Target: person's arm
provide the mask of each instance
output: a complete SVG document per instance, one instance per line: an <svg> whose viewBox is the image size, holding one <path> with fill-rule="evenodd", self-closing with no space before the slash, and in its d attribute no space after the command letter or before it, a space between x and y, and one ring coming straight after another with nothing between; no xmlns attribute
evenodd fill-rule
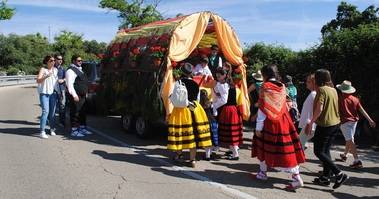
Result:
<svg viewBox="0 0 379 199"><path fill-rule="evenodd" d="M369 121L369 125L373 128L377 127L376 126L375 120L374 122L372 119L361 105L359 105L359 110L362 115Z"/></svg>
<svg viewBox="0 0 379 199"><path fill-rule="evenodd" d="M256 123L256 129L255 134L259 137L263 136L262 135L261 131L263 130L264 124L265 119L266 121L267 116L259 109L258 108Z"/></svg>
<svg viewBox="0 0 379 199"><path fill-rule="evenodd" d="M216 110L223 105L227 103L228 93L228 88L221 86L223 85L218 84L217 85L214 89L214 91L217 97L214 102L213 105Z"/></svg>
<svg viewBox="0 0 379 199"><path fill-rule="evenodd" d="M255 84L254 83L250 85L248 89L248 91L249 93L255 90L256 88Z"/></svg>
<svg viewBox="0 0 379 199"><path fill-rule="evenodd" d="M323 106L324 100L325 98L324 93L318 93L315 98L314 104L313 115L309 122L307 124L305 128L305 132L307 135L311 134L313 124L315 123L320 116L322 112L324 107Z"/></svg>
<svg viewBox="0 0 379 199"><path fill-rule="evenodd" d="M77 76L73 70L67 70L66 73L66 84L68 91L71 96L73 96L73 97L75 101L79 101L78 95L77 94L74 88L74 84L76 77Z"/></svg>
<svg viewBox="0 0 379 199"><path fill-rule="evenodd" d="M36 82L40 84L41 83L47 78L52 74L45 75L44 73L44 69L42 68L41 68L37 76Z"/></svg>

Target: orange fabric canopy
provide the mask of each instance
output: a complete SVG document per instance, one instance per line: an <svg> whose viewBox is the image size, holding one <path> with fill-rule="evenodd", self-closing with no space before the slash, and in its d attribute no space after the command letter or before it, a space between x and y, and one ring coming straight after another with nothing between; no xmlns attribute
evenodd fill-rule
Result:
<svg viewBox="0 0 379 199"><path fill-rule="evenodd" d="M186 59L197 46L202 38L205 32L209 22L209 19L212 19L215 29L219 46L227 61L234 65L239 66L242 72L243 80L241 88L242 93L243 119L248 120L250 113L250 103L248 95L246 79L246 71L244 63L242 59L243 53L239 40L234 31L227 22L217 15L210 12L201 12L183 17L174 30L171 39L169 46L169 53L167 57L167 68L162 86L161 94L166 110L166 114L170 114L173 108L168 96L172 93L174 82L172 72L171 61L175 61L178 62Z"/></svg>

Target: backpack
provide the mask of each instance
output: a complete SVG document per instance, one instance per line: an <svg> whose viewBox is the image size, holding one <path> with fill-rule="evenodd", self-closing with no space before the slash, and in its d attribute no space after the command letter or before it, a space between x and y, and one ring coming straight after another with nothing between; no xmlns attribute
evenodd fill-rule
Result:
<svg viewBox="0 0 379 199"><path fill-rule="evenodd" d="M188 100L188 93L184 83L179 80L179 81L176 82L174 86L173 92L169 97L169 98L174 106L175 107L182 108L187 107L189 103Z"/></svg>

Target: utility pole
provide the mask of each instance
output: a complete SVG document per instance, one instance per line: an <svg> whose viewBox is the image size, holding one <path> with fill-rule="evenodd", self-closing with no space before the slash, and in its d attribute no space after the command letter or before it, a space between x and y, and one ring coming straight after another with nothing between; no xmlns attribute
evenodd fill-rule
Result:
<svg viewBox="0 0 379 199"><path fill-rule="evenodd" d="M49 34L48 38L48 42L51 43L51 28L49 24L48 29Z"/></svg>

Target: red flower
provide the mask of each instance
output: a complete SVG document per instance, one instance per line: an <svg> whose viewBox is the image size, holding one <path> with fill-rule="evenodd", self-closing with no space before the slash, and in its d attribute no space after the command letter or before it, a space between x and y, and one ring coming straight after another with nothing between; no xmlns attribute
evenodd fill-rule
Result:
<svg viewBox="0 0 379 199"><path fill-rule="evenodd" d="M135 48L132 50L133 54L137 55L140 54L140 50L137 46L137 48Z"/></svg>
<svg viewBox="0 0 379 199"><path fill-rule="evenodd" d="M178 65L177 62L173 61L171 61L171 65L173 69L174 67L174 70L177 66Z"/></svg>
<svg viewBox="0 0 379 199"><path fill-rule="evenodd" d="M119 51L114 51L113 53L113 57L117 57L120 53Z"/></svg>
<svg viewBox="0 0 379 199"><path fill-rule="evenodd" d="M236 68L236 70L235 68L233 72L237 74L240 74L242 71L238 68Z"/></svg>
<svg viewBox="0 0 379 199"><path fill-rule="evenodd" d="M124 43L126 42L122 43L120 48L122 49L126 49L128 47L128 43Z"/></svg>

